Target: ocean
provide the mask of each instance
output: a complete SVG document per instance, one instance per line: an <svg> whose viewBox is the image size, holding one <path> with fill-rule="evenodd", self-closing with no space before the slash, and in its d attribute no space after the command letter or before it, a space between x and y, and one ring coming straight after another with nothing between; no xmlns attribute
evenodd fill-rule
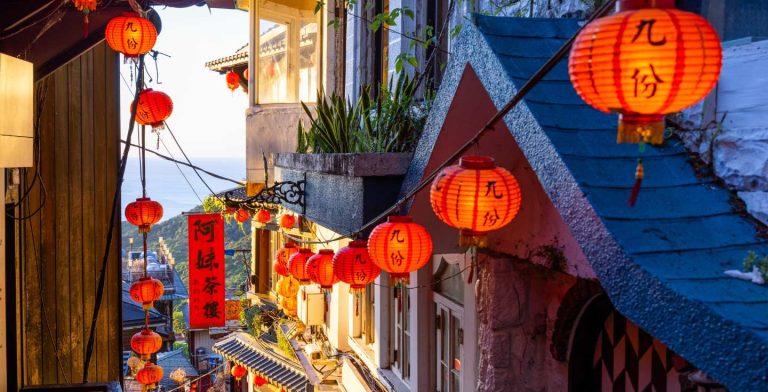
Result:
<svg viewBox="0 0 768 392"><path fill-rule="evenodd" d="M187 183L177 167L173 162L158 158L152 158L147 153L147 195L162 204L164 209L164 220L175 216L202 204L201 200L211 193L190 167L178 165L191 184ZM193 164L206 170L234 180L241 181L245 179L245 160L241 158L191 158ZM121 211L124 211L125 206L130 202L141 196L141 184L138 158L129 157L124 178L121 195L122 205ZM236 187L234 183L212 177L200 171L201 176L214 192L218 192Z"/></svg>

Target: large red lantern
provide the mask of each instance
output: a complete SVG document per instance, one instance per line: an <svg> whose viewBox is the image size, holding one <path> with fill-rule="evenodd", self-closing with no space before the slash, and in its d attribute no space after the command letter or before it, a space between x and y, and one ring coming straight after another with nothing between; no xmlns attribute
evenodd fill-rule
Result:
<svg viewBox="0 0 768 392"><path fill-rule="evenodd" d="M250 214L247 210L243 209L240 209L236 211L235 217L238 222L243 223L249 220L250 218Z"/></svg>
<svg viewBox="0 0 768 392"><path fill-rule="evenodd" d="M125 209L125 215L128 222L134 225L138 226L139 233L147 233L151 231L151 226L156 223L159 222L163 215L163 209L161 204L148 198L137 198L135 201L128 204Z"/></svg>
<svg viewBox="0 0 768 392"><path fill-rule="evenodd" d="M288 276L288 261L294 253L298 252L298 248L295 243L291 242L287 242L282 248L277 251L276 257L275 272L283 276Z"/></svg>
<svg viewBox="0 0 768 392"><path fill-rule="evenodd" d="M173 110L173 103L170 97L166 94L162 92L147 88L140 92L138 98L138 103L136 107L136 122L142 125L149 125L155 130L164 128L164 121L169 118Z"/></svg>
<svg viewBox="0 0 768 392"><path fill-rule="evenodd" d="M432 183L430 194L430 201L433 210L440 220L449 225L460 230L460 246L480 245L486 246L486 233L497 230L508 224L518 213L521 203L521 194L519 185L514 176L505 169L497 166L492 157L478 156L466 156L461 158L459 165L450 166L443 169Z"/></svg>
<svg viewBox="0 0 768 392"><path fill-rule="evenodd" d="M144 328L139 332L133 335L130 342L130 345L133 351L140 355L142 359L147 360L151 357L151 355L159 351L162 346L162 339L160 335L148 328Z"/></svg>
<svg viewBox="0 0 768 392"><path fill-rule="evenodd" d="M153 306L153 302L160 298L164 292L164 287L161 281L150 277L143 277L132 284L129 292L130 296L134 301L142 303L143 309L148 310Z"/></svg>
<svg viewBox="0 0 768 392"><path fill-rule="evenodd" d="M237 73L233 71L229 71L226 75L226 81L228 88L232 91L234 91L240 84L240 77Z"/></svg>
<svg viewBox="0 0 768 392"><path fill-rule="evenodd" d="M280 225L282 228L289 229L293 227L295 223L296 219L293 214L283 214L280 220Z"/></svg>
<svg viewBox="0 0 768 392"><path fill-rule="evenodd" d="M333 260L334 254L333 250L327 249L320 249L318 254L314 255L307 260L306 267L307 274L310 280L320 285L321 289L325 292L331 291L333 285L339 281L334 272Z"/></svg>
<svg viewBox="0 0 768 392"><path fill-rule="evenodd" d="M106 26L105 37L108 44L113 50L123 53L127 57L134 57L148 53L153 47L156 41L157 35L157 31L154 25L148 20L139 16L137 13L129 12L111 19Z"/></svg>
<svg viewBox="0 0 768 392"><path fill-rule="evenodd" d="M674 9L675 0L619 0L619 13L595 20L583 29L574 42L569 59L569 73L576 91L586 102L600 111L621 114L617 142L661 144L664 139L664 115L681 111L705 97L717 82L722 64L722 51L718 35L709 23L699 15Z"/></svg>
<svg viewBox="0 0 768 392"><path fill-rule="evenodd" d="M374 281L380 275L381 270L370 258L367 248L366 241L362 240L350 241L349 245L340 249L333 258L334 273L339 280L349 284L351 292L358 294L364 290L365 286Z"/></svg>
<svg viewBox="0 0 768 392"><path fill-rule="evenodd" d="M148 361L143 368L138 371L135 378L139 383L144 384L147 388L152 389L156 388L158 382L162 379L164 372L162 367L156 365Z"/></svg>
<svg viewBox="0 0 768 392"><path fill-rule="evenodd" d="M236 365L231 368L231 375L237 380L235 381L240 381L247 373L247 368L241 365Z"/></svg>
<svg viewBox="0 0 768 392"><path fill-rule="evenodd" d="M288 259L288 271L293 277L299 280L300 285L306 285L310 283L310 280L306 270L306 261L315 254L308 248L301 248Z"/></svg>
<svg viewBox="0 0 768 392"><path fill-rule="evenodd" d="M271 220L271 215L269 211L265 209L260 209L257 214L256 218L260 223L265 224Z"/></svg>
<svg viewBox="0 0 768 392"><path fill-rule="evenodd" d="M424 227L413 222L409 216L390 216L387 222L380 224L373 229L368 240L368 246L371 259L383 270L389 273L392 281L400 283L408 283L410 272L415 271L427 264L432 254L432 242L431 237Z"/></svg>

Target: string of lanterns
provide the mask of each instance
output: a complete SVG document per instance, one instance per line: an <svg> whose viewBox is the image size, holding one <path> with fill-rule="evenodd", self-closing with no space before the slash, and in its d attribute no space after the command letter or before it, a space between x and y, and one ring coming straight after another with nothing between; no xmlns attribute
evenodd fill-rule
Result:
<svg viewBox="0 0 768 392"><path fill-rule="evenodd" d="M163 368L151 362L151 357L162 348L162 337L149 327L149 313L155 301L163 295L164 289L162 282L148 275L148 260L147 237L153 225L162 219L163 209L161 204L147 197L146 188L145 130L142 126L142 140L140 159L142 163L142 196L125 207L125 217L129 223L137 226L138 232L142 234L144 271L143 276L131 285L129 293L132 299L141 304L145 312L145 324L143 329L131 337L130 348L144 360L144 366L135 374L135 380L142 384L144 391L156 388L164 373ZM126 13L110 20L106 26L105 37L109 46L114 50L121 53L128 58L136 58L149 52L154 46L157 36L157 30L151 22L136 13ZM164 122L172 113L172 101L166 94L146 88L138 92L136 101L131 104L135 111L134 120L143 126L150 125L155 133L162 128Z"/></svg>

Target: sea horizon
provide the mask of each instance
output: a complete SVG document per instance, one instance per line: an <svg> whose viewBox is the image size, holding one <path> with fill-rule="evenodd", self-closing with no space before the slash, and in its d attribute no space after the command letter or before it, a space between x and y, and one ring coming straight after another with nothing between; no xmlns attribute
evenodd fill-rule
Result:
<svg viewBox="0 0 768 392"><path fill-rule="evenodd" d="M147 179L147 195L162 204L164 210L163 221L190 210L199 205L211 193L191 168L178 164L192 187L187 183L174 162L159 158L148 156L146 173ZM192 159L193 164L216 174L238 181L245 181L245 158L213 157ZM121 215L127 204L141 196L141 184L138 158L129 156L121 192ZM214 192L219 192L237 187L234 183L209 176L202 172L198 172ZM121 216L122 221L126 219Z"/></svg>

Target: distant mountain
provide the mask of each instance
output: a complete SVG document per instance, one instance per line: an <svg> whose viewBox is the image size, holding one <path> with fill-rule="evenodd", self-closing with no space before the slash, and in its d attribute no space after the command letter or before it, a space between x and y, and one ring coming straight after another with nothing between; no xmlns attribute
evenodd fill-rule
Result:
<svg viewBox="0 0 768 392"><path fill-rule="evenodd" d="M176 262L176 268L185 284L188 288L188 253L187 218L182 215L177 215L153 226L152 230L148 236L148 250L157 252L159 236L163 238L173 255ZM250 222L244 223L241 228L235 220L230 218L228 223L225 218L225 249L250 249L251 245L250 234L251 229ZM241 252L237 252L233 257L225 256L226 264L225 269L227 288L235 290L245 283L248 277ZM125 250L129 249L129 237L134 239L133 250L142 250L141 237L136 227L123 220L122 225L122 245ZM192 211L203 212L202 206L197 206ZM245 253L246 262L250 263L250 253Z"/></svg>

